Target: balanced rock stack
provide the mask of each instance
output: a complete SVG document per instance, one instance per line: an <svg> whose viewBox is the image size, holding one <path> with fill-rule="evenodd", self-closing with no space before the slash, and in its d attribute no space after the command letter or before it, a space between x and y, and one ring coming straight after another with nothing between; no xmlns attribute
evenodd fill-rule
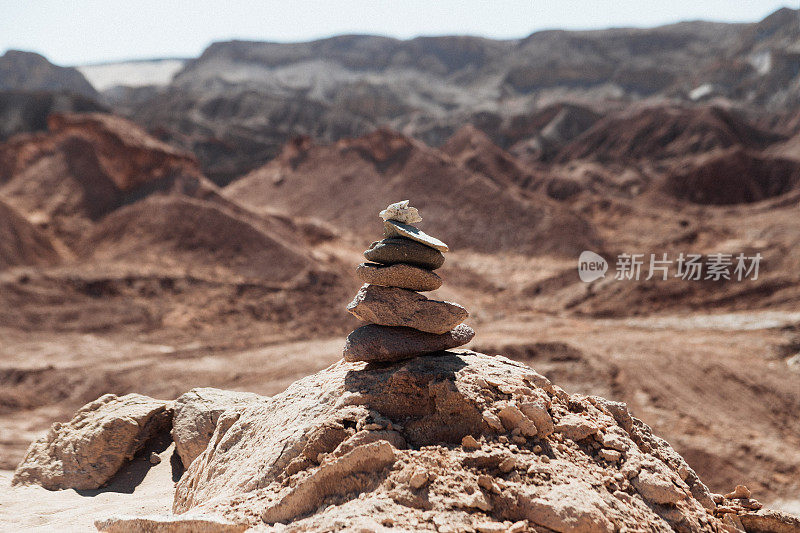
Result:
<svg viewBox="0 0 800 533"><path fill-rule="evenodd" d="M449 250L446 244L411 225L422 220L416 208L410 207L407 200L389 206L378 215L384 220L384 239L373 243L363 254L371 262L359 264L357 274L365 283L346 309L356 317L369 323L351 332L344 347L344 358L348 361L382 362L400 360L465 345L474 337L474 330L461 322L469 316L467 310L458 304L430 299L418 292L437 290L442 284L442 280L434 271L444 264L444 253Z"/></svg>

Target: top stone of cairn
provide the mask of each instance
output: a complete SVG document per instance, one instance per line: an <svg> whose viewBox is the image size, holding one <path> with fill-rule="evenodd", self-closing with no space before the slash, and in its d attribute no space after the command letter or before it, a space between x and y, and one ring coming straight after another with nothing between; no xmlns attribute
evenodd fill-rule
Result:
<svg viewBox="0 0 800 533"><path fill-rule="evenodd" d="M422 218L416 208L409 206L409 200L405 200L391 204L379 213L379 217L385 221L392 220L406 224L414 224L422 221Z"/></svg>
<svg viewBox="0 0 800 533"><path fill-rule="evenodd" d="M444 242L423 232L411 224L423 221L416 208L408 206L410 201L406 200L392 204L378 214L384 221L384 236L389 238L394 237L401 237L416 241L420 243L442 252L448 252L449 248Z"/></svg>

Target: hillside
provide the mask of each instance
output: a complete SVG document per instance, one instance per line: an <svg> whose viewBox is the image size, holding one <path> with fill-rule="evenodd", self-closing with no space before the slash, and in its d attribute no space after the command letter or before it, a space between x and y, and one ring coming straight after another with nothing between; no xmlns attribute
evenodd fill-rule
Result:
<svg viewBox="0 0 800 533"><path fill-rule="evenodd" d="M74 68L57 66L51 63L44 57L36 53L14 50L7 50L0 58L0 90L49 91L61 91L73 93L95 99L99 96L97 90Z"/></svg>
<svg viewBox="0 0 800 533"><path fill-rule="evenodd" d="M562 255L578 253L585 248L600 245L592 229L581 217L541 194L522 195L510 181L514 178L480 174L436 150L389 130L380 130L367 136L341 141L331 146L319 146L303 140L288 144L278 158L224 189L223 193L226 197L257 209L273 208L289 214L318 218L336 225L340 231L352 231L362 235L381 205L391 203L391 199L409 195L420 208L438 206L424 223L427 232L446 234L454 246L485 252L509 251L531 254L553 253ZM489 159L497 148L490 144L483 148L489 151Z"/></svg>
<svg viewBox="0 0 800 533"><path fill-rule="evenodd" d="M47 235L33 225L7 204L0 202L0 270L15 266L26 265L47 265L57 263L60 259L60 255Z"/></svg>
<svg viewBox="0 0 800 533"><path fill-rule="evenodd" d="M122 118L106 114L51 114L48 119L49 131L31 135L19 135L0 145L0 197L33 217L60 238L70 243L77 241L96 220L125 204L157 191L173 191L196 196L206 196L214 193L214 186L204 178L193 156L150 137L144 131Z"/></svg>

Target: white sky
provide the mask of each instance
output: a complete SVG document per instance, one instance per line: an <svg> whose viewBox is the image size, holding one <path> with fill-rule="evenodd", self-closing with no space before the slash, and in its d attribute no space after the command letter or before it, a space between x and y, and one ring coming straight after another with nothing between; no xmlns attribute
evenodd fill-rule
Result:
<svg viewBox="0 0 800 533"><path fill-rule="evenodd" d="M494 0L291 0L287 1L255 0L0 0L0 53L10 48L40 52L56 64L69 65L137 58L197 56L212 41L237 39L283 41L301 41L345 33L370 33L406 38L422 35L468 34L499 38L519 38L541 29L582 29L627 26L646 27L687 20L754 22L785 5L796 8L799 0Z"/></svg>

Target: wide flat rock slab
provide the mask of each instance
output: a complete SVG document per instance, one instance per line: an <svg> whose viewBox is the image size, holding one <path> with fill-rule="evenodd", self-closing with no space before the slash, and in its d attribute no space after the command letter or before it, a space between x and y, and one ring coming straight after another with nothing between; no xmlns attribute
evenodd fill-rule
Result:
<svg viewBox="0 0 800 533"><path fill-rule="evenodd" d="M390 287L397 287L417 291L434 291L442 286L442 278L433 272L410 264L400 263L389 265L383 265L376 263L362 263L357 267L356 272L360 279L366 283Z"/></svg>
<svg viewBox="0 0 800 533"><path fill-rule="evenodd" d="M421 355L450 349L465 345L474 337L475 333L471 327L465 324L458 325L454 329L443 334L428 333L405 327L396 327L368 324L355 330L348 335L343 354L346 361L384 362L401 360Z"/></svg>
<svg viewBox="0 0 800 533"><path fill-rule="evenodd" d="M405 263L415 265L430 270L434 270L442 266L444 262L444 256L440 251L410 239L399 237L391 237L372 243L363 255L370 261L390 265L398 263Z"/></svg>
<svg viewBox="0 0 800 533"><path fill-rule="evenodd" d="M438 239L429 235L421 230L412 225L403 223L395 220L386 220L384 223L384 235L387 237L404 237L421 243L442 252L448 252L449 248L445 243Z"/></svg>
<svg viewBox="0 0 800 533"><path fill-rule="evenodd" d="M347 306L347 310L356 317L369 323L387 326L403 326L430 333L445 334L468 317L468 311L460 305L446 301L432 300L416 292L406 289L365 284L359 291L351 303Z"/></svg>

